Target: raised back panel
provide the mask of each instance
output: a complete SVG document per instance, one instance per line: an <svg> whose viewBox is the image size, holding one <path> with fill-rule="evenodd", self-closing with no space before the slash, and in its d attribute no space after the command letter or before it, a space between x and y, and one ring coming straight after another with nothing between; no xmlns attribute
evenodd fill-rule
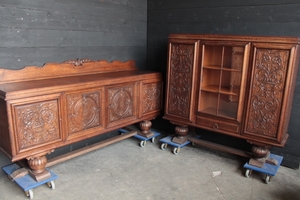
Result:
<svg viewBox="0 0 300 200"><path fill-rule="evenodd" d="M108 62L104 60L93 61L88 59L78 59L76 60L68 60L62 63L46 63L43 67L33 66L26 66L25 68L18 70L0 69L0 84L3 82L7 83L10 82L16 82L32 80L36 80L63 77L91 74L113 72L119 71L138 70L135 66L135 61L131 60L124 62L118 61Z"/></svg>

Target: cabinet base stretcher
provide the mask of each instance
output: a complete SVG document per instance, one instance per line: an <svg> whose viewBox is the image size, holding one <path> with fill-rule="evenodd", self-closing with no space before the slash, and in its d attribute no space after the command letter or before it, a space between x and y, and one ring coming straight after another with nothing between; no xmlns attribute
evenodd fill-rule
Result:
<svg viewBox="0 0 300 200"><path fill-rule="evenodd" d="M270 158L273 159L275 159L277 161L277 165L270 164L265 162L261 168L256 166L250 165L249 162L245 163L244 168L246 169L245 176L248 177L249 177L252 172L252 171L256 171L262 173L266 175L265 182L266 183L268 184L270 182L271 178L275 176L278 170L283 159L283 157L275 154L270 154Z"/></svg>
<svg viewBox="0 0 300 200"><path fill-rule="evenodd" d="M152 144L153 143L155 142L155 138L161 135L160 134L160 133L151 129L150 132L154 133L149 137L145 137L141 135L138 134L138 133L132 136L140 140L140 145L141 147L145 147L146 143L146 141L151 140ZM126 133L130 131L133 131L134 129L127 127L119 129L119 131L121 134Z"/></svg>
<svg viewBox="0 0 300 200"><path fill-rule="evenodd" d="M170 145L174 147L173 152L176 156L179 153L181 148L185 146L186 146L192 142L188 140L182 144L177 144L179 143L172 142L173 136L167 136L167 137L160 139L161 145L161 149L164 150L166 149L168 145ZM201 137L199 136L195 137L197 138Z"/></svg>
<svg viewBox="0 0 300 200"><path fill-rule="evenodd" d="M31 200L33 197L33 189L41 185L46 184L47 184L48 187L52 189L56 189L55 188L54 180L58 178L58 176L48 169L47 169L50 173L51 176L49 178L42 180L38 182L35 180L27 173L25 175L15 178L10 176L17 170L18 170L22 169L16 164L12 164L7 166L2 167L2 169L8 176L13 181L20 187L23 189L27 197L28 196Z"/></svg>

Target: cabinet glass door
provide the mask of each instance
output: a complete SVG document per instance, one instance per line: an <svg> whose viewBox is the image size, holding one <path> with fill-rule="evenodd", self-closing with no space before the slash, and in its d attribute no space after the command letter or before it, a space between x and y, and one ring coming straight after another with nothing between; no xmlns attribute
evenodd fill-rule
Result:
<svg viewBox="0 0 300 200"><path fill-rule="evenodd" d="M202 46L201 80L198 107L199 112L238 120L239 103L241 99L241 89L243 73L245 63L246 44L241 44L231 45L223 44L203 43Z"/></svg>

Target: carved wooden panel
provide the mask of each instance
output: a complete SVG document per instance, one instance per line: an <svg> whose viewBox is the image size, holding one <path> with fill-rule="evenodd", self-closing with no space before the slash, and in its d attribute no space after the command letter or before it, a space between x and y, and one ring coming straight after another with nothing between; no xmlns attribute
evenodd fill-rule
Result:
<svg viewBox="0 0 300 200"><path fill-rule="evenodd" d="M162 83L160 82L156 83L152 83L144 84L142 89L142 93L143 93L141 97L142 101L142 113L144 114L152 111L156 111L161 109L161 105L162 87Z"/></svg>
<svg viewBox="0 0 300 200"><path fill-rule="evenodd" d="M101 94L98 90L97 92L85 93L79 93L66 95L67 100L68 116L68 131L71 135L71 133L75 133L83 130L102 125L100 119L100 110Z"/></svg>
<svg viewBox="0 0 300 200"><path fill-rule="evenodd" d="M130 85L128 85L109 88L107 89L108 95L108 124L112 122L113 122L124 119L129 117L133 117L135 115L134 108L134 92L135 94L134 88L134 84Z"/></svg>
<svg viewBox="0 0 300 200"><path fill-rule="evenodd" d="M281 110L284 89L285 85L289 55L289 50L284 50L256 49L256 53L253 68L253 83L250 89L251 91L250 104L248 112L248 120L246 123L246 131L254 134L268 136L268 137L277 138L277 132Z"/></svg>
<svg viewBox="0 0 300 200"><path fill-rule="evenodd" d="M60 138L58 102L58 100L51 100L47 101L34 103L15 106L16 124L18 144L19 149L21 150L41 144L45 144L52 141L56 140Z"/></svg>
<svg viewBox="0 0 300 200"><path fill-rule="evenodd" d="M193 65L194 59L194 44L172 44L171 49L171 58L169 66L169 71L168 106L168 111L167 109L168 114L175 115L185 118L189 118L190 110L191 97L192 85Z"/></svg>

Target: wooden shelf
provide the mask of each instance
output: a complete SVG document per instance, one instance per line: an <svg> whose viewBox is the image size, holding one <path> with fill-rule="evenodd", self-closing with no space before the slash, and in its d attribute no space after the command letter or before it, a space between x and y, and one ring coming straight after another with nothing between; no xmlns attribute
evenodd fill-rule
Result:
<svg viewBox="0 0 300 200"><path fill-rule="evenodd" d="M209 86L205 86L200 89L203 91L217 93L229 95L238 96L238 93L235 93L229 90L231 89L228 87L221 87L219 90L219 86L211 85L207 85Z"/></svg>
<svg viewBox="0 0 300 200"><path fill-rule="evenodd" d="M241 70L231 68L218 66L219 65L207 65L202 67L204 68L202 69L208 69L217 70L221 70L233 72L237 72L241 73Z"/></svg>
<svg viewBox="0 0 300 200"><path fill-rule="evenodd" d="M216 108L208 107L202 110L199 111L201 112L213 115L222 116L223 116L231 118L236 118L236 113L229 110L222 109L218 109L218 113L217 114L217 110Z"/></svg>

